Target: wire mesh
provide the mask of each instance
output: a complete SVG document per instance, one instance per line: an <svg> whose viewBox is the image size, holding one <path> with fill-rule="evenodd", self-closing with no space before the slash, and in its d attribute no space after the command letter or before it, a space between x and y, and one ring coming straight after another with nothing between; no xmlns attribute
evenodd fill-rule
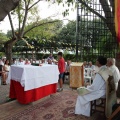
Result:
<svg viewBox="0 0 120 120"><path fill-rule="evenodd" d="M115 57L117 50L117 46L116 37L113 35L111 33L106 24L102 19L85 7L84 8L83 4L79 3L78 5L77 12L77 18L76 31L77 33L76 38L76 57L82 61L90 61L97 57L98 56L103 55L109 58L110 57ZM98 0L92 0L92 2L85 3L89 6L95 11L104 17L105 17L105 15L100 3L99 2ZM114 21L112 21L108 24L114 24Z"/></svg>

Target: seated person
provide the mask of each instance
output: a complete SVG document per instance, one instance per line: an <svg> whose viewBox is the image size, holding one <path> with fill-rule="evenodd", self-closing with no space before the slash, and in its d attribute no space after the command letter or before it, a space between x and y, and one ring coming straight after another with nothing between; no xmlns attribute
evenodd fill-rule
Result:
<svg viewBox="0 0 120 120"><path fill-rule="evenodd" d="M52 60L50 59L47 60L48 64L52 64Z"/></svg>
<svg viewBox="0 0 120 120"><path fill-rule="evenodd" d="M19 65L24 65L24 62L22 58L19 58L18 66Z"/></svg>
<svg viewBox="0 0 120 120"><path fill-rule="evenodd" d="M87 62L85 60L83 63L84 68L88 68Z"/></svg>
<svg viewBox="0 0 120 120"><path fill-rule="evenodd" d="M99 68L100 67L99 71L96 75L93 81L93 84L89 86L86 88L85 88L88 92L88 93L81 95L78 96L76 103L75 110L75 114L85 115L86 116L90 116L90 101L92 101L101 97L105 96L106 90L106 85L105 80L100 73L102 72L102 73L109 70L107 68L106 66L107 60L105 57L101 56L97 58L96 64ZM110 76L108 75L107 75L108 77Z"/></svg>
<svg viewBox="0 0 120 120"><path fill-rule="evenodd" d="M33 63L33 59L30 59L30 63L32 64Z"/></svg>
<svg viewBox="0 0 120 120"><path fill-rule="evenodd" d="M16 65L16 59L14 57L12 60L12 65Z"/></svg>
<svg viewBox="0 0 120 120"><path fill-rule="evenodd" d="M65 75L69 76L70 72L69 74L71 62L70 60L67 60L67 65L66 63L65 70L63 79L63 83L64 83L65 77Z"/></svg>
<svg viewBox="0 0 120 120"><path fill-rule="evenodd" d="M91 61L90 60L88 67L89 68L90 68L94 71L95 70L95 66L93 65Z"/></svg>
<svg viewBox="0 0 120 120"><path fill-rule="evenodd" d="M42 62L43 65L45 63L45 59L42 59L41 63Z"/></svg>
<svg viewBox="0 0 120 120"><path fill-rule="evenodd" d="M30 61L27 59L25 61L25 65L31 65Z"/></svg>
<svg viewBox="0 0 120 120"><path fill-rule="evenodd" d="M120 73L118 69L115 65L115 59L113 58L108 58L107 61L107 65L108 67L111 71L113 75L114 79L115 86L116 90L117 90L119 79L120 81Z"/></svg>
<svg viewBox="0 0 120 120"><path fill-rule="evenodd" d="M9 64L9 60L7 60L6 59L5 64L3 67L3 85L6 85L6 82L10 68Z"/></svg>
<svg viewBox="0 0 120 120"><path fill-rule="evenodd" d="M0 59L0 65L4 66L4 61L3 63L2 59Z"/></svg>
<svg viewBox="0 0 120 120"><path fill-rule="evenodd" d="M48 60L49 59L53 61L54 59L53 55L51 53L47 59Z"/></svg>

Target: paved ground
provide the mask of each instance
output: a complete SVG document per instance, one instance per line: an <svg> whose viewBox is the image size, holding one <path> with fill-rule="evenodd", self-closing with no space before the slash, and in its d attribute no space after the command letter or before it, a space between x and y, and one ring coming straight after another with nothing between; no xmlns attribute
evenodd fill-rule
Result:
<svg viewBox="0 0 120 120"><path fill-rule="evenodd" d="M9 94L9 90L10 86L9 84L7 85L0 85L0 104L6 103L8 99Z"/></svg>

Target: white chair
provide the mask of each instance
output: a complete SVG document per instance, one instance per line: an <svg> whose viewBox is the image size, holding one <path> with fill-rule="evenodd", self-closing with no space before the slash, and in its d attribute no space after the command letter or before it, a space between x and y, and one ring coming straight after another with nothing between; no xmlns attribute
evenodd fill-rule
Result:
<svg viewBox="0 0 120 120"><path fill-rule="evenodd" d="M84 80L86 84L87 80L89 80L90 84L90 86L92 82L91 82L93 74L93 70L90 68L85 68L84 71Z"/></svg>

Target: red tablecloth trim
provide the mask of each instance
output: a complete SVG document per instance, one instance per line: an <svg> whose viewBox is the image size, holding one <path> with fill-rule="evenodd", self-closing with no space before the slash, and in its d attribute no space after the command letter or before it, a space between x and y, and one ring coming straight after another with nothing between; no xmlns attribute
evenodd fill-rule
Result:
<svg viewBox="0 0 120 120"><path fill-rule="evenodd" d="M39 100L39 99L54 93L56 93L57 83L48 85L38 88L26 91L24 91L24 87L22 87L20 83L14 80L11 80L10 87L10 92L9 96L10 98L14 98L18 100L18 102L22 103L23 104L27 104L34 101Z"/></svg>

